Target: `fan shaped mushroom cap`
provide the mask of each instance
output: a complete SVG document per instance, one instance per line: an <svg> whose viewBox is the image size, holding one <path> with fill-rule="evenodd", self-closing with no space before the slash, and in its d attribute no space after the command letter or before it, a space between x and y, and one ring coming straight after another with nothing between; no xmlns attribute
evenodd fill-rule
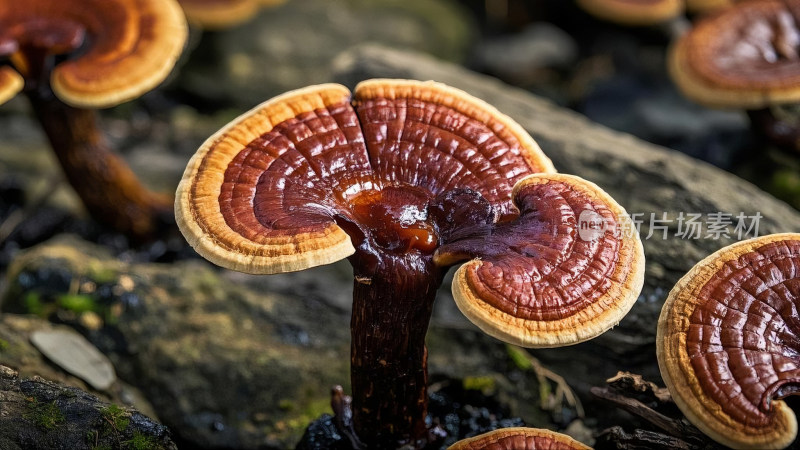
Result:
<svg viewBox="0 0 800 450"><path fill-rule="evenodd" d="M61 62L54 68L51 83L57 96L71 105L81 107L108 107L137 97L163 81L173 67L183 48L187 32L183 13L175 0L27 0L0 4L0 23L11 38L32 39L25 35L27 24L37 24L39 31L35 39L43 39L48 30L60 30L55 24L65 24L85 30L88 40L87 49L73 59Z"/></svg>
<svg viewBox="0 0 800 450"><path fill-rule="evenodd" d="M511 193L514 183L532 173L554 171L552 164L521 126L489 105L460 91L435 82L378 79L359 83L353 96L344 86L330 84L314 86L283 94L243 114L206 141L191 160L176 193L176 217L180 228L191 245L208 260L228 268L253 273L273 273L298 270L343 259L355 251L354 243L342 227L357 221L352 199L394 186L407 187L405 196L432 197L455 188L467 188L479 192L501 215L513 212ZM413 216L421 211L408 209L402 212Z"/></svg>
<svg viewBox="0 0 800 450"><path fill-rule="evenodd" d="M800 3L796 0L752 0L738 3L731 7L702 19L673 45L669 53L669 67L671 75L684 94L695 101L712 107L761 108L771 104L793 102L800 100L800 57L797 52L800 47Z"/></svg>
<svg viewBox="0 0 800 450"><path fill-rule="evenodd" d="M800 233L763 236L734 244L718 251L701 261L679 281L669 294L659 319L657 335L657 355L662 376L676 403L691 422L717 442L735 448L761 449L786 447L796 438L797 426L795 414L780 398L797 392L800 379L800 319L797 308L800 297Z"/></svg>
<svg viewBox="0 0 800 450"><path fill-rule="evenodd" d="M602 334L620 321L635 303L642 288L644 276L644 253L638 234L624 209L599 187L578 177L561 174L530 175L516 184L513 191L514 201L521 212L518 220L497 226L490 236L443 245L436 251L435 260L466 256L475 258L461 266L454 275L453 295L460 310L486 333L504 341L527 347L554 347L582 342Z"/></svg>
<svg viewBox="0 0 800 450"><path fill-rule="evenodd" d="M459 441L448 448L448 450L589 450L589 447L566 435L548 430L542 429L518 427L499 429L477 436Z"/></svg>
<svg viewBox="0 0 800 450"><path fill-rule="evenodd" d="M664 22L677 16L683 12L683 2L679 0L578 0L577 3L586 11L599 18L624 25L635 26L651 25Z"/></svg>

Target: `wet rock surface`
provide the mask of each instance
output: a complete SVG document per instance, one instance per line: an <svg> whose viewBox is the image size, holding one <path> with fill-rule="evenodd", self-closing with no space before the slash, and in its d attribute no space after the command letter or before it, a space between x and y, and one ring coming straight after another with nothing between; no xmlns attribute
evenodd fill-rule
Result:
<svg viewBox="0 0 800 450"><path fill-rule="evenodd" d="M191 448L287 448L297 443L308 424L325 412L331 414L329 389L336 384L346 384L349 379L349 312L337 294L350 295L351 273L339 264L292 274L257 277L211 269L204 261L188 261L172 264L128 264L115 259L104 248L72 238L58 239L19 254L8 273L8 289L1 302L5 320L13 320L21 312L31 312L75 328L112 359L119 378L137 386L151 402L161 421L172 429L177 444ZM478 339L473 331L435 325L429 334L430 378L447 392L454 391L484 393L492 404L476 404L463 420L449 418L461 400L431 400L440 407L439 420L458 431L461 420L464 432L500 425L505 419L564 428L577 417L559 396L546 408L539 407L539 383L529 368L516 364L505 346L495 341Z"/></svg>
<svg viewBox="0 0 800 450"><path fill-rule="evenodd" d="M104 402L96 397L77 388L60 385L35 376L30 378L20 378L17 371L0 364L0 448L11 450L34 449L129 449L176 450L176 446L171 440L169 430L135 410Z"/></svg>

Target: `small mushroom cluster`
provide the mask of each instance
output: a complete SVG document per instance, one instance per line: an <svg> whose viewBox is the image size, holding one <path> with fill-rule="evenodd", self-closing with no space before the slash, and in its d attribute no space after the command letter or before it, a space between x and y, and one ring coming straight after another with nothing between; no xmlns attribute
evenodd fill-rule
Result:
<svg viewBox="0 0 800 450"><path fill-rule="evenodd" d="M379 79L361 82L352 94L346 87L333 84L313 86L281 95L240 116L206 141L190 161L178 188L175 207L179 228L198 253L216 264L239 271L262 274L301 270L347 258L355 271L351 326L352 442L361 442L365 448L424 447L442 436L426 423L427 379L425 337L437 290L450 266L463 262L453 280L453 294L463 313L489 335L531 348L569 345L595 337L617 324L634 304L643 284L644 257L641 243L624 209L596 185L574 176L558 174L531 137L518 124L489 105L457 89L433 82Z"/></svg>
<svg viewBox="0 0 800 450"><path fill-rule="evenodd" d="M658 323L657 356L663 378L676 403L689 420L711 438L727 446L744 449L778 449L787 447L797 436L796 416L781 398L797 393L800 380L800 315L797 310L800 299L800 234L788 233L764 236L725 247L700 262L676 284L665 303Z"/></svg>
<svg viewBox="0 0 800 450"><path fill-rule="evenodd" d="M0 2L0 104L22 91L28 98L70 183L94 219L138 239L145 239L154 234L161 223L171 221L171 200L169 196L154 193L144 188L122 158L114 154L97 128L94 109L113 106L137 97L162 82L171 70L182 50L187 32L184 16L175 0L25 0Z"/></svg>

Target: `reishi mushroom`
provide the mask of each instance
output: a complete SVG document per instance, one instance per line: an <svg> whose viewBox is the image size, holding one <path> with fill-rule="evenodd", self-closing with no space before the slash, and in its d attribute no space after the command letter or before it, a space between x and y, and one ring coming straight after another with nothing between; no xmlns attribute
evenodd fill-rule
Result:
<svg viewBox="0 0 800 450"><path fill-rule="evenodd" d="M684 0L577 0L578 5L583 9L598 18L623 25L632 26L647 26L666 22L681 15L684 10Z"/></svg>
<svg viewBox="0 0 800 450"><path fill-rule="evenodd" d="M0 68L0 92L24 79L23 89L55 152L68 180L94 219L138 239L145 239L155 233L161 223L170 221L171 202L170 196L154 193L144 188L122 158L113 153L103 136L98 132L94 108L109 107L132 99L155 87L168 75L182 50L187 33L185 20L176 0L27 0L0 3L0 57L8 61Z"/></svg>
<svg viewBox="0 0 800 450"><path fill-rule="evenodd" d="M548 430L522 427L512 427L499 429L473 437L461 440L450 446L447 450L589 450L591 448L566 435Z"/></svg>
<svg viewBox="0 0 800 450"><path fill-rule="evenodd" d="M796 416L781 398L797 393L800 380L800 318L797 308L800 297L800 233L787 233L764 236L737 243L719 250L700 262L675 285L665 303L658 323L657 342L658 361L662 376L675 402L687 418L704 433L721 444L735 448L765 449L786 447L795 439L797 432Z"/></svg>
<svg viewBox="0 0 800 450"><path fill-rule="evenodd" d="M730 7L701 19L683 36L669 50L669 69L671 76L684 95L696 102L714 108L732 108L747 109L754 126L779 146L800 150L800 129L797 125L797 113L793 114L786 108L796 106L800 97L800 0L750 0L736 3Z"/></svg>
<svg viewBox="0 0 800 450"><path fill-rule="evenodd" d="M285 2L287 0L179 0L188 20L193 23L205 29L216 30L231 27L247 21L256 15L261 7L267 7L276 6Z"/></svg>
<svg viewBox="0 0 800 450"><path fill-rule="evenodd" d="M793 0L751 0L739 3L718 13L701 19L670 48L669 61L670 72L677 84L688 97L700 103L715 107L729 107L753 109L763 108L773 104L800 101L800 33L797 22L800 17L800 2Z"/></svg>
<svg viewBox="0 0 800 450"><path fill-rule="evenodd" d="M461 91L435 82L376 79L360 83L353 94L344 86L332 84L313 86L283 94L245 113L208 139L189 162L176 195L176 218L182 233L199 254L219 265L239 271L264 274L299 270L348 258L355 274L351 325L352 442L362 442L366 448L422 447L438 439L425 422L427 406L427 352L424 341L436 293L449 266L469 260L456 274L453 292L466 315L490 334L522 345L550 347L583 341L606 331L623 317L635 301L642 286L644 258L641 243L624 210L596 186L577 177L558 174L530 136L518 124L489 105Z"/></svg>

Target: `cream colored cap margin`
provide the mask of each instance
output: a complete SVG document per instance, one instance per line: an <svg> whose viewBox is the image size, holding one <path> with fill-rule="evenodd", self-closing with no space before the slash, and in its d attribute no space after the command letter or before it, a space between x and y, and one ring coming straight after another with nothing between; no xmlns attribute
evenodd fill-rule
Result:
<svg viewBox="0 0 800 450"><path fill-rule="evenodd" d="M506 342L524 347L537 348L557 347L579 343L593 338L611 329L625 316L637 300L643 286L645 265L645 258L642 243L625 209L598 186L577 176L562 174L540 174L527 177L519 181L514 188L514 197L524 187L535 184L545 184L551 181L567 183L593 201L605 204L616 219L619 230L634 230L630 232L622 232L621 244L617 264L611 276L612 284L606 295L586 309L559 320L541 321L519 318L495 308L478 296L471 288L467 280L467 272L477 270L483 262L478 258L464 264L456 271L452 285L452 290L456 304L465 316L489 335Z"/></svg>
<svg viewBox="0 0 800 450"><path fill-rule="evenodd" d="M575 450L591 450L589 447L567 435L549 430L543 429L524 427L511 427L498 429L479 435L461 440L451 446L446 450L470 450L487 448L503 439L516 436L531 437L539 437L549 439L553 444L558 443L566 445ZM529 449L514 449L517 450L537 450L533 448Z"/></svg>
<svg viewBox="0 0 800 450"><path fill-rule="evenodd" d="M215 264L238 271L257 274L269 274L296 271L337 261L353 254L355 250L347 234L333 223L321 232L277 237L264 243L257 243L246 239L228 227L220 209L219 198L226 168L241 150L256 138L272 130L274 126L301 113L350 101L350 91L343 86L335 84L323 84L289 92L262 103L234 120L208 139L190 160L176 193L175 210L177 224L189 243L199 254Z"/></svg>
<svg viewBox="0 0 800 450"><path fill-rule="evenodd" d="M721 249L702 260L680 279L670 292L659 317L657 332L657 355L660 372L675 402L687 418L704 433L721 444L738 449L782 449L793 442L797 434L797 420L793 411L781 400L773 399L771 404L775 410L773 427L763 428L746 427L729 416L711 399L704 394L697 378L691 367L686 347L686 336L689 318L700 301L698 297L699 292L724 264L767 244L774 242L788 240L800 241L800 233L783 233L764 236L736 243Z"/></svg>

